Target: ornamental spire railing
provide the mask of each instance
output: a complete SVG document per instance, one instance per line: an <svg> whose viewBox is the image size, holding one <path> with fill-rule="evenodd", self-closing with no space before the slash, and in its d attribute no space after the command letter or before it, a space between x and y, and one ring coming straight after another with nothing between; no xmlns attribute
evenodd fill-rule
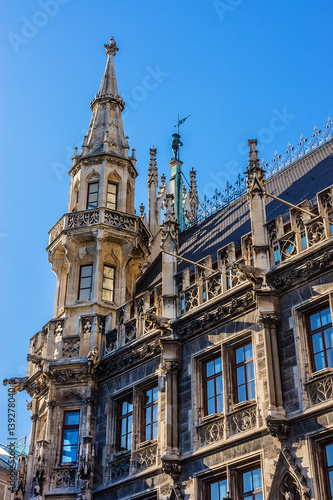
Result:
<svg viewBox="0 0 333 500"><path fill-rule="evenodd" d="M285 153L281 155L276 152L270 164L262 158L261 166L266 172L266 178L270 178L285 168L333 139L333 124L332 119L328 117L327 123L322 130L315 126L312 135L309 139L301 135L300 140L295 147L288 143ZM186 229L198 222L203 220L226 207L241 196L246 193L246 185L244 177L239 174L234 185L227 182L226 187L220 191L216 189L211 199L205 196L199 205L198 212L198 216L196 220L189 221L185 220L184 228Z"/></svg>

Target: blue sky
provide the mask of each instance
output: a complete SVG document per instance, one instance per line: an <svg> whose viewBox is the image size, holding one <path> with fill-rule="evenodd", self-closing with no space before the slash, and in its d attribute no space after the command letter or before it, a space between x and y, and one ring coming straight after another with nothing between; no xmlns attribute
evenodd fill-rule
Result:
<svg viewBox="0 0 333 500"><path fill-rule="evenodd" d="M210 196L215 188L221 190L247 168L247 139L258 138L260 156L270 162L276 149L283 154L288 142L296 146L301 134L309 137L315 124L322 129L332 111L332 31L333 3L322 0L285 1L249 0L134 1L22 0L2 1L0 54L2 65L2 77L0 82L2 171L1 194L3 215L0 224L2 335L0 378L24 375L29 339L52 317L55 286L55 278L47 261L48 231L67 209L70 160L75 146L81 147L91 116L89 104L98 90L106 61L103 44L113 35L120 49L115 59L118 88L127 104L124 117L124 126L131 147L136 148L138 175L136 193L136 208L142 202L147 206L146 178L151 145L156 146L159 173L169 175L170 143L178 112L181 117L191 115L181 129L183 147L181 157L185 174L193 167L197 170L199 192ZM24 394L18 397L18 438L29 432L30 420L24 402L31 397ZM6 442L6 391L1 385L0 443Z"/></svg>

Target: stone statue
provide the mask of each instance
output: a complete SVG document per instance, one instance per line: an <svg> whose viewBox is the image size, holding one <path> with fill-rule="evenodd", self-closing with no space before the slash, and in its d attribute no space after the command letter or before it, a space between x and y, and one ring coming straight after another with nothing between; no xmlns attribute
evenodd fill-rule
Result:
<svg viewBox="0 0 333 500"><path fill-rule="evenodd" d="M259 289L263 286L267 287L266 278L266 272L262 269L256 267L243 264L239 263L235 263L232 267L233 271L238 271L249 281L254 284L254 289Z"/></svg>
<svg viewBox="0 0 333 500"><path fill-rule="evenodd" d="M171 324L171 320L168 318L159 316L154 312L150 312L145 315L145 319L152 322L156 328L161 330L163 333L168 332L168 333L172 332Z"/></svg>
<svg viewBox="0 0 333 500"><path fill-rule="evenodd" d="M88 364L88 369L90 373L94 370L98 362L99 354L98 347L96 346L94 346L89 352L87 356Z"/></svg>

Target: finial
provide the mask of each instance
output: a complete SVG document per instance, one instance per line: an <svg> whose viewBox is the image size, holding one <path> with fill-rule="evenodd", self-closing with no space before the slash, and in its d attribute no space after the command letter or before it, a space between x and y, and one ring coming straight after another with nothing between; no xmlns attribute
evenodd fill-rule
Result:
<svg viewBox="0 0 333 500"><path fill-rule="evenodd" d="M140 213L141 218L143 218L145 209L145 207L142 202L139 208L140 212Z"/></svg>
<svg viewBox="0 0 333 500"><path fill-rule="evenodd" d="M161 177L161 182L162 188L166 182L166 178L165 174L162 174Z"/></svg>
<svg viewBox="0 0 333 500"><path fill-rule="evenodd" d="M256 148L257 144L257 139L252 139L247 141L250 148L249 156L249 160L250 166L254 164L255 163L259 163L258 156L258 152Z"/></svg>
<svg viewBox="0 0 333 500"><path fill-rule="evenodd" d="M156 167L156 158L157 150L153 145L151 149L150 147L150 161L149 163L150 167Z"/></svg>
<svg viewBox="0 0 333 500"><path fill-rule="evenodd" d="M115 56L117 50L118 51L119 50L113 37L111 37L109 41L111 43L107 44L104 44L104 48L105 46L107 56L111 55L114 56Z"/></svg>
<svg viewBox="0 0 333 500"><path fill-rule="evenodd" d="M132 151L132 159L135 160L136 160L136 149L133 148Z"/></svg>

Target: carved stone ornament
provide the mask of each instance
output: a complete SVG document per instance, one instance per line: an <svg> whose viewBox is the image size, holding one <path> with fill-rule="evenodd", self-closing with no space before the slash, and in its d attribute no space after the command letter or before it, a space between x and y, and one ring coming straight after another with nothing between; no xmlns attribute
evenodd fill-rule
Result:
<svg viewBox="0 0 333 500"><path fill-rule="evenodd" d="M293 269L284 275L272 278L272 283L275 288L279 290L283 290L302 283L302 282L307 281L310 276L315 274L331 266L332 266L333 256L333 252L325 252L321 257L317 259L309 260L301 266Z"/></svg>
<svg viewBox="0 0 333 500"><path fill-rule="evenodd" d="M63 370L53 370L48 374L49 378L57 384L70 384L74 382L83 382L87 381L89 377L88 368L87 366L77 369L73 369L67 368Z"/></svg>
<svg viewBox="0 0 333 500"><path fill-rule="evenodd" d="M99 361L99 351L97 346L94 346L89 352L87 356L88 365L88 369L89 373L93 373L94 372Z"/></svg>
<svg viewBox="0 0 333 500"><path fill-rule="evenodd" d="M280 317L278 314L274 313L261 313L259 316L258 323L260 327L260 328L269 327L274 325L278 325L280 321Z"/></svg>
<svg viewBox="0 0 333 500"><path fill-rule="evenodd" d="M14 393L20 392L24 390L27 382L28 381L28 377L14 377L12 378L3 380L3 385L5 386L10 385L11 388Z"/></svg>
<svg viewBox="0 0 333 500"><path fill-rule="evenodd" d="M141 362L146 359L153 356L161 354L161 347L159 342L156 338L153 342L147 343L139 347L132 349L128 354L124 354L121 358L109 361L105 363L100 363L97 369L97 374L102 378L108 377L112 374L125 370L131 367L135 364Z"/></svg>
<svg viewBox="0 0 333 500"><path fill-rule="evenodd" d="M162 469L164 473L169 475L175 480L179 478L181 474L182 470L182 467L180 463L176 461L173 461L162 458Z"/></svg>
<svg viewBox="0 0 333 500"><path fill-rule="evenodd" d="M267 428L270 435L279 439L279 441L286 441L290 430L290 426L287 422L283 421L279 421L272 419L267 419Z"/></svg>
<svg viewBox="0 0 333 500"><path fill-rule="evenodd" d="M217 308L198 317L182 324L175 329L181 338L187 338L205 329L208 325L212 326L223 319L231 317L235 314L245 311L249 307L255 305L254 293L249 291L244 295L238 298L234 298L230 301L217 307Z"/></svg>
<svg viewBox="0 0 333 500"><path fill-rule="evenodd" d="M154 312L150 312L145 315L145 320L153 323L157 329L161 330L163 332L172 333L171 320L168 318L159 316Z"/></svg>
<svg viewBox="0 0 333 500"><path fill-rule="evenodd" d="M163 371L164 374L168 374L168 373L172 374L176 374L181 368L181 362L177 361L167 361L163 362L161 367Z"/></svg>

